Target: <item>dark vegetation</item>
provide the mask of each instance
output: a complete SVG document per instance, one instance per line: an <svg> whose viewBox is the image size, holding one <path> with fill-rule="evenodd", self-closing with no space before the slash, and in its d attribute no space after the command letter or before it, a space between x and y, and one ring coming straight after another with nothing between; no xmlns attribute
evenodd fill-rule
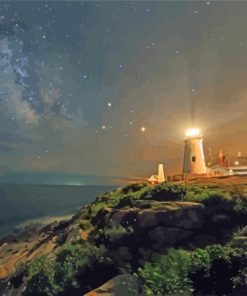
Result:
<svg viewBox="0 0 247 296"><path fill-rule="evenodd" d="M80 295L100 285L121 272L129 272L137 275L140 291L132 291L133 295L143 291L148 296L179 295L238 295L238 290L247 288L247 232L245 227L247 216L247 186L243 185L236 189L213 186L195 185L177 185L164 183L156 186L149 186L145 184L136 184L120 188L100 196L89 207L75 216L80 230L86 231L90 230L87 242L77 238L77 232L71 242L64 244L48 257L41 257L30 262L25 268L26 288L25 295L41 295L45 296L68 295ZM171 202L169 206L176 202L188 202L202 204L206 215L205 222L199 230L199 234L215 233L215 238L213 242L187 239L171 247L156 251L147 242L145 235L136 225L130 212L128 225L124 223L110 227L105 223L104 218L113 209L127 209L137 207L141 209L154 209L158 207L167 206L167 202Z"/></svg>

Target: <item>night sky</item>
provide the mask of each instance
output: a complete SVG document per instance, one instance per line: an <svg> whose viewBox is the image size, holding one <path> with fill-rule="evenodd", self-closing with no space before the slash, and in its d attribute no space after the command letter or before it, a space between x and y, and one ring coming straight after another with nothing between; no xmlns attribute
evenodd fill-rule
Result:
<svg viewBox="0 0 247 296"><path fill-rule="evenodd" d="M155 172L157 163L163 162L168 174L181 173L184 133L193 123L203 129L206 157L209 146L215 155L221 147L226 154L237 155L238 151L247 152L247 11L247 2L196 1L144 2L137 1L129 2L58 2L48 1L22 2L0 2L0 7L0 172L2 180L11 174L17 182L23 173L28 183L28 176L34 174L40 178L40 182L50 176L63 175L59 182L64 182L76 175L126 177L145 177ZM93 177L82 177L81 183L93 183Z"/></svg>

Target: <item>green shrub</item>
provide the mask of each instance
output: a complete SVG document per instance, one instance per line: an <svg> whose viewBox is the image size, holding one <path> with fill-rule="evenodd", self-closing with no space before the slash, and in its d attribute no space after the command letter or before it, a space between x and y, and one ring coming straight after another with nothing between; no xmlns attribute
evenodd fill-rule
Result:
<svg viewBox="0 0 247 296"><path fill-rule="evenodd" d="M193 290L188 276L190 261L190 257L189 252L182 250L172 250L174 249L168 251L167 255L159 256L154 257L152 261L146 263L142 269L139 269L139 275L141 280L143 284L143 290L147 296L181 295L185 295L187 296L192 295Z"/></svg>
<svg viewBox="0 0 247 296"><path fill-rule="evenodd" d="M186 189L184 186L174 185L164 183L154 186L150 186L143 190L139 197L139 199L150 200L165 201L180 200L184 197L186 193Z"/></svg>
<svg viewBox="0 0 247 296"><path fill-rule="evenodd" d="M42 257L31 262L27 267L27 286L26 295L51 296L55 296L62 292L66 291L66 289L75 289L79 288L78 277L86 268L91 268L95 261L100 257L101 253L98 248L88 243L82 244L66 244L57 251L55 258L51 259L46 257Z"/></svg>
<svg viewBox="0 0 247 296"><path fill-rule="evenodd" d="M30 262L27 266L27 285L25 295L32 296L32 295L43 296L52 296L56 295L61 291L61 287L56 280L56 273L57 267L56 262L47 257L43 256Z"/></svg>
<svg viewBox="0 0 247 296"><path fill-rule="evenodd" d="M145 188L146 186L147 188L147 184L145 183L138 183L134 184L128 185L122 188L121 190L123 194L127 194L133 192L131 193L136 192L137 192Z"/></svg>
<svg viewBox="0 0 247 296"><path fill-rule="evenodd" d="M247 200L246 196L242 196L235 199L234 211L238 214L245 214L246 216L247 212Z"/></svg>
<svg viewBox="0 0 247 296"><path fill-rule="evenodd" d="M119 226L110 228L104 228L104 230L103 232L106 238L107 238L111 241L113 241L118 240L124 236L131 234L133 231L134 230L130 227L126 228L120 225Z"/></svg>
<svg viewBox="0 0 247 296"><path fill-rule="evenodd" d="M209 191L207 199L204 200L204 203L207 204L217 205L221 203L232 203L232 199L230 194L231 193L218 190L219 191Z"/></svg>
<svg viewBox="0 0 247 296"><path fill-rule="evenodd" d="M217 244L215 245L211 245L206 247L205 250L208 252L211 262L217 259L223 259L227 261L229 261L230 258L229 255L233 250L231 247L228 246L224 246Z"/></svg>
<svg viewBox="0 0 247 296"><path fill-rule="evenodd" d="M134 197L130 195L127 195L125 196L119 200L118 204L114 207L117 208L122 208L127 206L129 207L133 206L134 202Z"/></svg>
<svg viewBox="0 0 247 296"><path fill-rule="evenodd" d="M80 229L85 230L87 230L91 228L92 227L92 223L91 225L90 220L81 220L80 219L79 224Z"/></svg>
<svg viewBox="0 0 247 296"><path fill-rule="evenodd" d="M72 278L74 276L80 272L87 267L91 266L92 264L100 255L99 249L93 245L89 243L86 243L82 244L67 244L60 248L56 255L56 260L60 265L60 272L62 272L65 279L70 281Z"/></svg>
<svg viewBox="0 0 247 296"><path fill-rule="evenodd" d="M207 250L198 248L195 251L191 253L190 260L190 273L194 273L200 270L203 270L207 274L210 268L211 262L210 256Z"/></svg>
<svg viewBox="0 0 247 296"><path fill-rule="evenodd" d="M197 202L201 202L206 199L208 198L209 194L210 193L206 190L202 190L198 191L200 190L195 191L191 190L188 190L182 200L184 201Z"/></svg>
<svg viewBox="0 0 247 296"><path fill-rule="evenodd" d="M172 249L168 251L166 255L158 255L152 258L151 261L145 263L144 267L139 269L139 277L142 284L142 288L146 295L150 296L177 295L193 295L193 291L203 291L204 289L211 295L215 295L215 290L224 292L232 290L234 286L232 279L236 275L236 281L240 279L237 276L239 271L238 264L242 259L243 250L229 247L230 246L212 245L202 249L199 248L194 251L176 250ZM222 276L224 273L226 285L222 284ZM246 274L246 273L244 269L241 276L241 281Z"/></svg>

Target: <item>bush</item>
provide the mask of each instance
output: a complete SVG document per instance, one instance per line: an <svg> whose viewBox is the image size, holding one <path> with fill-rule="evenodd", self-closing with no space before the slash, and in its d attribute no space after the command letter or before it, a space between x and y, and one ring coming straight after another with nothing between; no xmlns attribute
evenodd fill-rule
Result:
<svg viewBox="0 0 247 296"><path fill-rule="evenodd" d="M132 227L126 228L120 225L119 226L110 228L105 228L103 232L105 237L111 241L119 240L120 239L124 236L126 236L132 233L133 231Z"/></svg>
<svg viewBox="0 0 247 296"><path fill-rule="evenodd" d="M66 289L78 289L80 286L78 280L78 276L86 269L91 268L95 262L100 256L101 254L98 248L88 243L82 244L67 244L60 248L56 254L56 257L52 259L46 257L42 257L31 262L27 267L27 286L26 295L51 296L55 296L62 292L66 291Z"/></svg>
<svg viewBox="0 0 247 296"><path fill-rule="evenodd" d="M193 252L191 253L190 262L190 273L195 273L201 270L202 271L205 273L208 273L211 263L211 259L209 254L207 250L202 249L198 248Z"/></svg>
<svg viewBox="0 0 247 296"><path fill-rule="evenodd" d="M80 219L79 224L80 229L84 230L88 230L92 227L92 223L91 225L90 220L81 220Z"/></svg>
<svg viewBox="0 0 247 296"><path fill-rule="evenodd" d="M235 213L239 214L243 214L246 215L247 213L247 198L244 196L240 196L242 197L237 197L237 199L235 201L234 209Z"/></svg>
<svg viewBox="0 0 247 296"><path fill-rule="evenodd" d="M137 192L145 188L146 186L147 188L147 184L145 183L135 183L137 184L133 184L123 187L121 190L123 194L127 194L133 192L131 193L136 192Z"/></svg>
<svg viewBox="0 0 247 296"><path fill-rule="evenodd" d="M142 284L142 288L146 295L150 296L177 295L193 295L193 292L197 292L210 295L222 295L232 291L235 285L233 279L237 282L242 283L247 279L246 274L246 254L240 249L236 249L228 246L212 245L202 249L197 249L191 252L183 250L169 250L166 255L158 255L152 258L151 261L145 263L144 267L139 269L139 277ZM243 266L241 268L241 261Z"/></svg>
<svg viewBox="0 0 247 296"><path fill-rule="evenodd" d="M133 206L134 202L134 198L132 196L128 195L126 196L125 196L121 199L120 199L118 203L115 207L116 208L122 208L127 206L129 207Z"/></svg>
<svg viewBox="0 0 247 296"><path fill-rule="evenodd" d="M190 281L188 277L190 258L189 252L182 250L172 250L174 249L168 251L167 255L159 256L154 257L152 262L147 262L142 269L139 269L139 275L141 280L143 284L143 290L147 296L153 296L176 295L185 295L187 296L192 295L193 290Z"/></svg>
<svg viewBox="0 0 247 296"><path fill-rule="evenodd" d="M61 287L56 280L56 270L57 266L55 262L49 258L44 256L30 262L27 266L27 285L25 295L30 295L30 296L34 295L41 296L52 296L56 295L61 291Z"/></svg>
<svg viewBox="0 0 247 296"><path fill-rule="evenodd" d="M218 259L222 259L228 261L230 260L229 254L235 250L228 246L223 246L218 244L216 245L211 245L206 247L205 250L208 252L211 262Z"/></svg>
<svg viewBox="0 0 247 296"><path fill-rule="evenodd" d="M154 186L150 186L148 187L140 194L139 199L149 200L166 201L180 200L185 196L186 192L186 190L184 186L174 185L164 183Z"/></svg>
<svg viewBox="0 0 247 296"><path fill-rule="evenodd" d="M59 275L65 286L72 286L76 287L76 275L80 273L87 267L91 266L92 262L94 262L99 255L98 249L94 246L88 243L80 245L81 244L72 244L66 245L60 249L57 255L56 260L59 264Z"/></svg>

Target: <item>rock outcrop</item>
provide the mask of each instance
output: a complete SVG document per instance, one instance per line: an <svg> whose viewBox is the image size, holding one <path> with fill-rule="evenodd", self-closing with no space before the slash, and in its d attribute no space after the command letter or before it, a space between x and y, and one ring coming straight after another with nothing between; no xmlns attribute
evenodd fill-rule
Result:
<svg viewBox="0 0 247 296"><path fill-rule="evenodd" d="M117 227L120 225L124 227L133 229L133 239L129 242L135 242L135 245L151 247L155 252L171 246L187 238L196 232L203 225L204 221L205 208L202 204L190 202L155 202L154 204L150 203L151 207L149 208L144 208L138 207L118 209L106 209L104 215L102 218L104 222L104 227L111 228Z"/></svg>
<svg viewBox="0 0 247 296"><path fill-rule="evenodd" d="M136 291L138 290L137 279L133 276L129 274L122 274L115 277L98 288L86 294L83 295L86 296L124 296L133 295L133 294L132 290ZM134 295L145 296L142 294L137 294L135 293Z"/></svg>

